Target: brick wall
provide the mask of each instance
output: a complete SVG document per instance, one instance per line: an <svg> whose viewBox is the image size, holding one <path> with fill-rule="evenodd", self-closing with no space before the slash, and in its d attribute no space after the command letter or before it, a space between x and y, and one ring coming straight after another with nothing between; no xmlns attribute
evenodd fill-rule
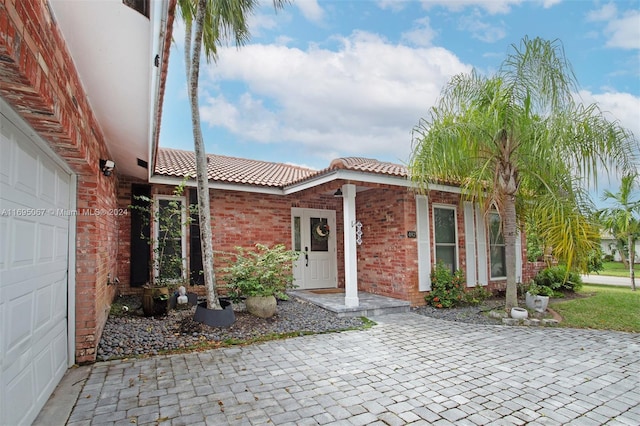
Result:
<svg viewBox="0 0 640 426"><path fill-rule="evenodd" d="M87 99L62 36L50 14L46 1L0 0L0 94L77 174L77 215L76 292L76 363L94 362L96 346L101 334L115 289L106 285L108 273L116 273L117 235L118 223L114 216L85 214L88 209L112 209L116 207L117 176L105 177L99 171L99 159L110 157L101 131Z"/></svg>

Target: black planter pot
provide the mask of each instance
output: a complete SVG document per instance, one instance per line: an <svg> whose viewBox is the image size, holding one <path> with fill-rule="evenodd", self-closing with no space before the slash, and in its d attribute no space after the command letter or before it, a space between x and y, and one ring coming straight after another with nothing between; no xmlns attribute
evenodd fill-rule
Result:
<svg viewBox="0 0 640 426"><path fill-rule="evenodd" d="M220 299L220 302L223 309L219 310L208 309L206 301L198 304L192 320L214 327L230 327L235 321L235 314L229 301Z"/></svg>

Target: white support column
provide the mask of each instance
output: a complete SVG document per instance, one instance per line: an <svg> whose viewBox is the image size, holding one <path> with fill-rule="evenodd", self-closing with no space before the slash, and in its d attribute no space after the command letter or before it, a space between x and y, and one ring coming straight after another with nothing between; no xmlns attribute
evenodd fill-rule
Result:
<svg viewBox="0 0 640 426"><path fill-rule="evenodd" d="M355 202L356 192L356 186L352 184L342 184L344 220L344 258L345 272L345 306L350 307L355 307L359 306L357 283L357 254L356 231L355 227L356 219L356 206Z"/></svg>

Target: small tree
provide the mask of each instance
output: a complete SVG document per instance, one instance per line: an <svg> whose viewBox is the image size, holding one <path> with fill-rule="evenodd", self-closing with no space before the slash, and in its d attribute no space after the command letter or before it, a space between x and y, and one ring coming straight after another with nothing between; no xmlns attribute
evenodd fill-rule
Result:
<svg viewBox="0 0 640 426"><path fill-rule="evenodd" d="M614 194L610 191L605 191L603 199L613 201L614 205L608 208L599 210L597 215L604 227L612 233L617 240L626 241L628 253L628 263L632 290L636 291L634 268L634 264L635 252L634 254L635 243L640 237L640 199L634 201L633 196L638 196L638 191L634 192L635 187L640 187L638 180L640 175L636 173L628 175L622 178L619 192ZM621 255L624 253L621 249Z"/></svg>

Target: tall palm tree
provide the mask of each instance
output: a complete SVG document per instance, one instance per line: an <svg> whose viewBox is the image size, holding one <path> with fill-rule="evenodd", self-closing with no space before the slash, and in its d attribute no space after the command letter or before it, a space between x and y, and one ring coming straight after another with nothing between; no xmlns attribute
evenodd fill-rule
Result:
<svg viewBox="0 0 640 426"><path fill-rule="evenodd" d="M198 204L204 279L207 296L207 306L211 309L222 309L217 295L213 256L213 239L211 225L210 202L208 182L207 159L202 133L198 97L200 62L203 47L207 62L217 59L217 45L231 41L240 47L250 39L247 18L259 4L259 0L178 0L178 6L185 23L185 64L191 110L195 157ZM286 0L273 0L274 8L282 8L288 1Z"/></svg>
<svg viewBox="0 0 640 426"><path fill-rule="evenodd" d="M603 199L613 201L613 206L598 210L598 217L605 228L611 232L617 240L626 240L628 251L628 263L632 290L636 291L634 268L635 241L640 237L640 199L633 200L633 195L637 196L639 192L634 192L634 189L640 189L640 184L638 181L640 175L636 174L624 176L621 181L620 191L615 194L607 190L604 192Z"/></svg>
<svg viewBox="0 0 640 426"><path fill-rule="evenodd" d="M526 211L537 211L536 216L549 215L558 234L552 237L554 250L569 255L585 239L581 232L592 233L583 217L576 178L596 179L598 167L630 170L634 165L637 141L616 122L607 121L596 105L585 106L574 101L574 95L577 91L577 82L560 42L525 38L518 45L514 45L495 75L486 78L475 72L454 76L444 89L436 105L430 109L428 118L420 120L413 131L413 149L409 168L413 181L425 191L433 180L459 183L465 196L476 201L487 210L495 208L500 215L505 247L507 280L506 309L517 306L516 268L516 236Z"/></svg>

